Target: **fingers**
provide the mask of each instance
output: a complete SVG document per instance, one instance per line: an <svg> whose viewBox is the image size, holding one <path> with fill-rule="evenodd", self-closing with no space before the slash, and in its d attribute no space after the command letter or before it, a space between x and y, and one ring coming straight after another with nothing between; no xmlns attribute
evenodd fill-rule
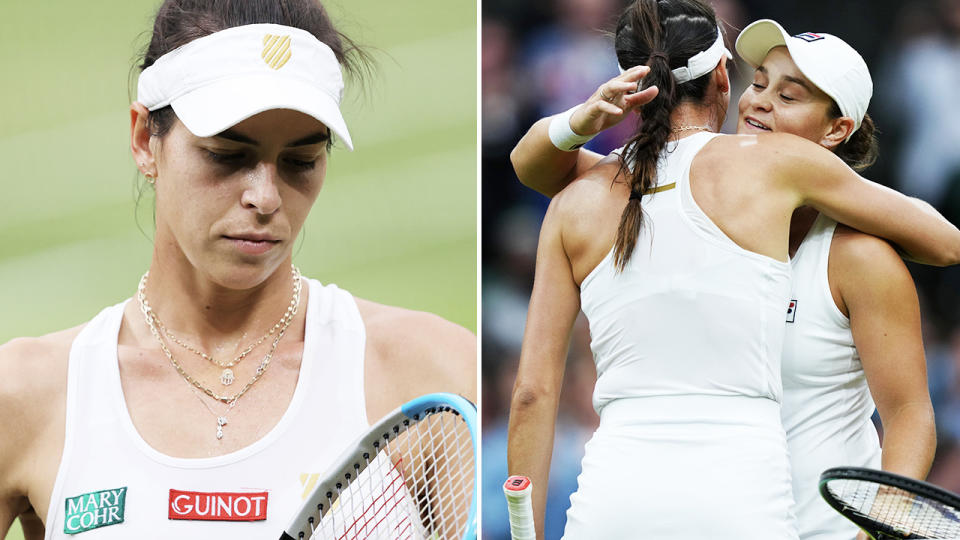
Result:
<svg viewBox="0 0 960 540"><path fill-rule="evenodd" d="M653 100L658 95L659 91L658 86L652 86L638 92L627 94L624 99L624 107L628 109L633 109L646 104Z"/></svg>

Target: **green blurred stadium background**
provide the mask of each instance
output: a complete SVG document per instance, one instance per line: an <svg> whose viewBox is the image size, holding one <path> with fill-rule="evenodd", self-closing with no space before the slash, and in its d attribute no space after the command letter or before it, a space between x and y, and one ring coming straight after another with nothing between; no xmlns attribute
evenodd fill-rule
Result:
<svg viewBox="0 0 960 540"><path fill-rule="evenodd" d="M103 308L131 296L152 255L152 200L148 194L136 205L136 170L128 151L129 97L135 95L135 78L130 78L130 66L146 41L158 0L102 0L95 2L4 2L0 19L0 181L2 187L0 231L0 344L18 336L35 336L83 323ZM325 2L345 33L367 47L378 61L375 74L364 82L365 91L349 90L343 107L357 151L334 147L324 188L310 217L294 260L304 273L374 301L434 312L476 331L476 169L476 26L475 2L342 0ZM22 540L19 525L15 525L6 540Z"/></svg>

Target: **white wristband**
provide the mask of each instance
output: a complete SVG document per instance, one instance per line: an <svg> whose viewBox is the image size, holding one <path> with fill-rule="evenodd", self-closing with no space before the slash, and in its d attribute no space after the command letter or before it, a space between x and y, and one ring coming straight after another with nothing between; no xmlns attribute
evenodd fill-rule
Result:
<svg viewBox="0 0 960 540"><path fill-rule="evenodd" d="M553 116L550 122L548 131L550 139L554 146L563 151L568 152L576 150L592 139L596 135L581 135L574 132L570 126L570 119L572 115L580 106L580 104L564 112Z"/></svg>

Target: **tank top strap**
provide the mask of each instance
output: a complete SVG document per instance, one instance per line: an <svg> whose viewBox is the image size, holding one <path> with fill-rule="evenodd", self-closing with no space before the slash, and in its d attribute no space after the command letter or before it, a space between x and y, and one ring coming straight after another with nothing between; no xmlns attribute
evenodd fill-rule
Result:
<svg viewBox="0 0 960 540"><path fill-rule="evenodd" d="M310 399L314 406L322 406L324 411L334 407L344 415L344 424L368 426L365 398L364 369L366 334L362 318L353 295L333 284L324 285L310 278L310 308L314 316L307 326L305 334L304 363L311 359L310 373L304 373L301 367L301 377L311 377L314 381L313 388L325 388L327 392L313 392ZM334 385L329 381L338 381Z"/></svg>
<svg viewBox="0 0 960 540"><path fill-rule="evenodd" d="M829 257L837 222L821 213L817 217L791 261L791 268L794 279L799 282L792 288L807 293L805 311L821 314L824 323L837 325L842 328L849 328L849 318L844 315L837 306L832 294L829 279ZM796 307L799 317L800 306ZM813 284L810 286L801 286L801 284Z"/></svg>

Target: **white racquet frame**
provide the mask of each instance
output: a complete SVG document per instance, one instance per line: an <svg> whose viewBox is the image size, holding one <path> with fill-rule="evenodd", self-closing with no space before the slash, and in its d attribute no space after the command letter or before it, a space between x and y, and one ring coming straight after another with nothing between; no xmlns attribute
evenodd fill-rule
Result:
<svg viewBox="0 0 960 540"><path fill-rule="evenodd" d="M463 467L445 465L442 473L463 473L465 483L471 484L458 490L470 498L469 504L455 497L428 502L444 508L432 508L427 511L443 515L437 521L449 521L451 513L462 528L454 535L426 530L423 526L419 515L409 516L411 522L418 522L405 532L402 537L453 540L476 540L476 511L478 490L476 408L470 401L454 394L436 393L419 397L396 409L374 425L347 449L326 472L280 537L281 540L336 540L340 538L388 538L382 534L361 533L360 527L354 532L356 536L329 534L329 522L340 504L340 495L362 483L361 474L379 460L391 460L391 444L406 432L417 433L414 427L419 424L435 431L448 429L440 438L429 432L430 439L423 442L417 439L418 449L428 447L435 452L438 447L445 452L448 447L455 450ZM400 494L390 494L408 506L403 509L418 509L421 513L425 511L422 505L412 502L417 497L411 493L409 483L417 480L404 478L403 469L395 462L386 461L394 466L391 473L400 479ZM421 497L430 497L429 490L440 491L443 486L425 485L432 478L421 479L419 491ZM457 424L446 428L452 421L449 417L456 418ZM345 504L357 506L356 501L349 501ZM431 456L426 456L422 461L425 465ZM424 467L422 471L426 476L428 467ZM430 472L436 472L438 468L429 468ZM430 421L445 422L431 425ZM464 440L468 431L470 440ZM409 440L404 448L412 446Z"/></svg>

